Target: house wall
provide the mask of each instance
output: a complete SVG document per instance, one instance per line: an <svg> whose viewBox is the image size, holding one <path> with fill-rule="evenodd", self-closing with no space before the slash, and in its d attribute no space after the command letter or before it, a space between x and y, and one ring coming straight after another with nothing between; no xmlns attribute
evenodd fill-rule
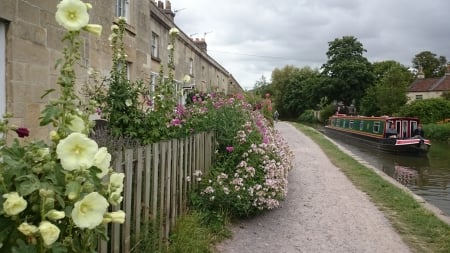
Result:
<svg viewBox="0 0 450 253"><path fill-rule="evenodd" d="M409 103L413 101L417 100L416 97L417 95L421 95L422 97L422 99L439 98L441 97L443 92L441 91L432 91L428 92L409 92L407 93L408 101Z"/></svg>
<svg viewBox="0 0 450 253"><path fill-rule="evenodd" d="M54 17L59 0L41 0L37 1L21 0L0 0L0 19L5 35L5 77L6 81L3 89L0 82L0 106L5 103L6 111L15 115L11 120L12 124L29 128L31 139L46 138L49 129L39 126L39 114L49 100L58 96L57 91L42 99L42 94L49 89L58 89L56 82L58 74L54 67L56 60L62 57L63 46L61 39L65 32L63 28L57 24ZM150 0L135 0L129 2L129 17L124 41L126 54L128 55L130 79L134 80L141 79L150 84L152 74L159 73L161 65L167 67L168 57L168 33L171 27L176 27L171 14L170 3L155 2ZM179 81L183 80L184 75L189 73L189 59L193 58L193 68L192 83L197 90L204 91L220 91L227 94L230 90L239 91L240 86L232 77L230 73L201 49L185 33L181 32L175 46L175 79ZM108 76L112 65L111 58L111 48L108 39L110 32L110 26L116 21L114 0L92 0L87 2L91 3L93 7L89 12L90 16L90 23L103 25L103 31L100 37L82 31L82 39L80 67L76 70L78 79L76 89L81 92L81 88L87 81L87 68L91 67L99 71L102 76ZM159 59L151 59L151 45L152 31L159 35ZM227 88L230 83L234 85L233 89ZM2 90L4 90L5 98L1 98Z"/></svg>

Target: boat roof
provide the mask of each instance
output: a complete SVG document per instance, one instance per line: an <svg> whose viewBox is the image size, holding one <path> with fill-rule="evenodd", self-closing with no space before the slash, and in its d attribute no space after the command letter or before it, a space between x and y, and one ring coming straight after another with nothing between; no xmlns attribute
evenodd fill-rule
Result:
<svg viewBox="0 0 450 253"><path fill-rule="evenodd" d="M410 117L390 116L386 115L380 116L368 116L352 115L340 114L337 114L333 115L329 118L336 118L355 119L374 120L398 120L415 120L419 121L419 118L415 117Z"/></svg>

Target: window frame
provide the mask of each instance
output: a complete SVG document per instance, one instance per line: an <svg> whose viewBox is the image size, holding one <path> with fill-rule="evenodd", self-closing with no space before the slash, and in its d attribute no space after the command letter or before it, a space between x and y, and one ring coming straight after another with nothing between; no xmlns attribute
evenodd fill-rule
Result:
<svg viewBox="0 0 450 253"><path fill-rule="evenodd" d="M160 38L158 34L154 32L152 32L151 39L151 57L154 59L160 59L159 52Z"/></svg>
<svg viewBox="0 0 450 253"><path fill-rule="evenodd" d="M130 7L129 0L116 0L115 13L116 16L119 17L125 17L127 21L128 22L129 22L130 14L130 10L129 12Z"/></svg>

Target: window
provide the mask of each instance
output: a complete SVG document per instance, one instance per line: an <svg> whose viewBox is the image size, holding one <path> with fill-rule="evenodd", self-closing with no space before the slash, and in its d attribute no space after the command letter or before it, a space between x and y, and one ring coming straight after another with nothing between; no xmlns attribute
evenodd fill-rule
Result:
<svg viewBox="0 0 450 253"><path fill-rule="evenodd" d="M189 75L193 76L193 58L190 58L189 61Z"/></svg>
<svg viewBox="0 0 450 253"><path fill-rule="evenodd" d="M156 33L152 33L151 44L151 54L152 58L155 58L159 59L159 37Z"/></svg>
<svg viewBox="0 0 450 253"><path fill-rule="evenodd" d="M364 120L363 122L361 119L360 124L359 130L362 131L363 131L364 127Z"/></svg>
<svg viewBox="0 0 450 253"><path fill-rule="evenodd" d="M6 86L5 81L6 83L5 75L6 69L5 65L6 65L5 55L6 47L6 38L5 40L6 34L6 24L1 22L0 23L0 116L4 115L6 111Z"/></svg>
<svg viewBox="0 0 450 253"><path fill-rule="evenodd" d="M350 120L349 124L349 128L352 129L353 129L354 121L352 120Z"/></svg>
<svg viewBox="0 0 450 253"><path fill-rule="evenodd" d="M152 95L155 93L156 87L158 80L158 78L159 74L154 72L152 72L150 76L151 80L150 81L150 85L149 90Z"/></svg>
<svg viewBox="0 0 450 253"><path fill-rule="evenodd" d="M375 133L379 133L380 129L380 122L374 122L373 128L373 132Z"/></svg>
<svg viewBox="0 0 450 253"><path fill-rule="evenodd" d="M127 0L116 0L116 6L115 15L118 17L124 17L128 20L126 21L129 22L129 1Z"/></svg>
<svg viewBox="0 0 450 253"><path fill-rule="evenodd" d="M423 99L423 95L416 95L416 100L422 100Z"/></svg>

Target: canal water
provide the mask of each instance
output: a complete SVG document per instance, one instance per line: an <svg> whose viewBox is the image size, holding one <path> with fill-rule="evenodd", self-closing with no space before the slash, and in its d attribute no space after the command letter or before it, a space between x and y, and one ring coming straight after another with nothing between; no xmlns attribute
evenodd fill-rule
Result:
<svg viewBox="0 0 450 253"><path fill-rule="evenodd" d="M407 187L416 194L422 197L428 202L437 207L450 216L450 145L446 143L432 142L432 146L427 156L416 156L398 155L376 151L367 147L355 145L355 143L350 143L345 140L333 138L333 140L351 151L356 155L360 157L374 167L382 171Z"/></svg>

